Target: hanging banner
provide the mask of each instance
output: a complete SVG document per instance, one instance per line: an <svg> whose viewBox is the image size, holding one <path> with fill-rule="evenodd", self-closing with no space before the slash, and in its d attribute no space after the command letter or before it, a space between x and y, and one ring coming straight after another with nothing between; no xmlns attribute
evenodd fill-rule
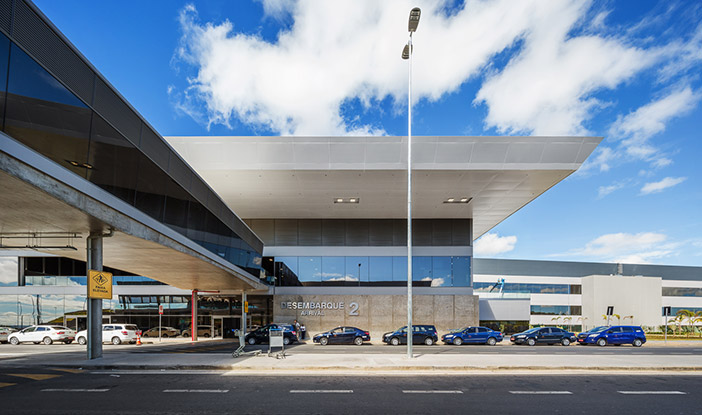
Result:
<svg viewBox="0 0 702 415"><path fill-rule="evenodd" d="M88 270L88 298L101 299L112 299L112 273L102 271Z"/></svg>

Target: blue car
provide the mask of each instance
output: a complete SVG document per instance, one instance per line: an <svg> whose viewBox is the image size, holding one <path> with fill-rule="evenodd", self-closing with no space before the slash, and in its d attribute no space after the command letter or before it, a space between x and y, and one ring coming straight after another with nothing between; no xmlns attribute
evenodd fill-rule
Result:
<svg viewBox="0 0 702 415"><path fill-rule="evenodd" d="M510 341L515 344L525 344L530 346L534 346L537 344L555 344L559 343L564 346L568 346L577 339L573 332L569 332L558 327L537 327L515 334L510 337Z"/></svg>
<svg viewBox="0 0 702 415"><path fill-rule="evenodd" d="M498 342L503 341L503 336L501 332L495 331L486 327L466 327L459 330L453 331L442 336L442 341L447 344L460 345L464 343L479 344L485 344L493 346Z"/></svg>
<svg viewBox="0 0 702 415"><path fill-rule="evenodd" d="M364 341L370 341L371 339L368 331L361 330L355 327L338 327L323 333L317 334L312 339L314 343L318 343L323 346L329 344L354 344L359 346L363 344Z"/></svg>
<svg viewBox="0 0 702 415"><path fill-rule="evenodd" d="M578 335L578 343L583 345L592 344L596 344L599 346L605 346L609 344L619 345L624 344L631 344L636 347L641 347L646 341L646 337L643 330L640 326L601 326Z"/></svg>

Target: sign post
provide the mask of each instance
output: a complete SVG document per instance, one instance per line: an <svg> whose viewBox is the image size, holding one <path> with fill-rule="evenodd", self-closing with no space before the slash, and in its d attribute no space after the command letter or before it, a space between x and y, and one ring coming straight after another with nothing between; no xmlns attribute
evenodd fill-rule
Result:
<svg viewBox="0 0 702 415"><path fill-rule="evenodd" d="M607 318L607 325L610 326L610 318L613 314L614 306L608 306L607 309L607 314L606 312Z"/></svg>
<svg viewBox="0 0 702 415"><path fill-rule="evenodd" d="M664 342L667 343L668 319L668 318L671 312L671 307L669 306L664 306L665 326L664 338Z"/></svg>
<svg viewBox="0 0 702 415"><path fill-rule="evenodd" d="M159 305L159 343L161 340L162 320L163 310L163 305Z"/></svg>

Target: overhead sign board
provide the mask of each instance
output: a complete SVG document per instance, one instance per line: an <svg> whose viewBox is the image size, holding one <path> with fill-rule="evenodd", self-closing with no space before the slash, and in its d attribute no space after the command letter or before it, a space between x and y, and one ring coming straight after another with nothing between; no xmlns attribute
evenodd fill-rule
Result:
<svg viewBox="0 0 702 415"><path fill-rule="evenodd" d="M88 270L88 298L101 299L112 299L112 274L108 272L92 270Z"/></svg>

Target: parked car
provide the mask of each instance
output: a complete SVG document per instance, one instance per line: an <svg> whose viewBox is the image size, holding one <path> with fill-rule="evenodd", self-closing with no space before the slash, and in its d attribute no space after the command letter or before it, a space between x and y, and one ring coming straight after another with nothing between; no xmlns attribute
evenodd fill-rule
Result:
<svg viewBox="0 0 702 415"><path fill-rule="evenodd" d="M413 333L412 340L413 344L422 344L430 346L438 341L438 334L434 325L412 325ZM383 342L394 346L407 343L407 327L403 326L395 331L383 334L382 340Z"/></svg>
<svg viewBox="0 0 702 415"><path fill-rule="evenodd" d="M197 332L198 337L203 337L208 338L212 336L212 331L210 327L202 328L198 327ZM191 329L186 329L182 331L181 335L186 338L192 337L191 336ZM215 336L219 335L219 334L216 330L215 332Z"/></svg>
<svg viewBox="0 0 702 415"><path fill-rule="evenodd" d="M537 344L554 344L559 343L564 346L567 346L576 340L575 334L557 327L537 327L515 334L510 337L510 341L515 344L526 344L530 346L533 346Z"/></svg>
<svg viewBox="0 0 702 415"><path fill-rule="evenodd" d="M36 344L42 343L49 345L55 342L63 342L66 344L70 344L75 338L75 331L66 327L54 325L34 325L17 332L12 333L8 336L8 340L12 345L17 345L23 342L32 342Z"/></svg>
<svg viewBox="0 0 702 415"><path fill-rule="evenodd" d="M8 338L10 334L17 331L17 330L7 327L0 327L0 343L6 343L8 342Z"/></svg>
<svg viewBox="0 0 702 415"><path fill-rule="evenodd" d="M104 343L109 342L116 345L123 343L132 343L137 341L137 333L139 330L137 326L132 324L102 324L102 342ZM76 339L79 344L86 345L88 336L87 330L81 330L76 335Z"/></svg>
<svg viewBox="0 0 702 415"><path fill-rule="evenodd" d="M640 326L601 326L586 332L578 334L578 342L583 345L592 344L596 344L599 346L605 346L609 344L619 345L624 344L631 344L636 347L641 347L646 341L646 337L643 330Z"/></svg>
<svg viewBox="0 0 702 415"><path fill-rule="evenodd" d="M161 326L160 329L161 337L167 338L170 337L176 337L180 335L180 331L172 327L165 327ZM141 335L144 337L159 337L159 327L155 327L146 331Z"/></svg>
<svg viewBox="0 0 702 415"><path fill-rule="evenodd" d="M271 323L250 332L246 334L245 341L250 345L254 345L260 343L269 343L269 331L271 328L276 329L283 329L283 341L285 345L292 344L298 340L296 331L291 324Z"/></svg>
<svg viewBox="0 0 702 415"><path fill-rule="evenodd" d="M371 340L369 332L353 327L338 327L328 331L317 334L312 338L314 343L318 343L323 346L329 344L354 344L359 346L363 344L364 341L369 341Z"/></svg>
<svg viewBox="0 0 702 415"><path fill-rule="evenodd" d="M442 336L442 341L447 344L460 345L464 343L477 344L487 344L493 346L498 342L503 342L503 336L501 332L495 331L486 327L466 327L461 329L453 331Z"/></svg>

